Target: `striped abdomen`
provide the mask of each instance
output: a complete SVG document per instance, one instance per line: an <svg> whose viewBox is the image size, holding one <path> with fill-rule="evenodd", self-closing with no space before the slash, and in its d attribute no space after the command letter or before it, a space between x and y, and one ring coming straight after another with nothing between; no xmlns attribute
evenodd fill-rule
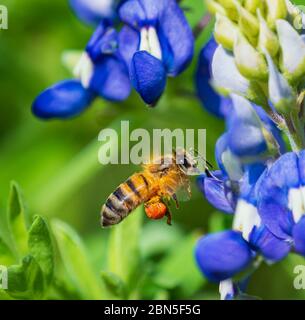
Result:
<svg viewBox="0 0 305 320"><path fill-rule="evenodd" d="M123 183L111 194L102 208L101 215L101 223L103 227L114 225L118 223L122 220L131 212L142 203L148 200L152 195L153 191L151 178L147 177L144 173L140 174L137 173L130 177L127 181Z"/></svg>

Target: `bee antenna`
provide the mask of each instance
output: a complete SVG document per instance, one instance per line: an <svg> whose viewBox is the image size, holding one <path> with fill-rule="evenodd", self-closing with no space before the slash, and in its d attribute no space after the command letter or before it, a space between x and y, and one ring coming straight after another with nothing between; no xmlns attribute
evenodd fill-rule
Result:
<svg viewBox="0 0 305 320"><path fill-rule="evenodd" d="M213 166L209 161L205 159L206 164L208 165L210 169L213 169Z"/></svg>

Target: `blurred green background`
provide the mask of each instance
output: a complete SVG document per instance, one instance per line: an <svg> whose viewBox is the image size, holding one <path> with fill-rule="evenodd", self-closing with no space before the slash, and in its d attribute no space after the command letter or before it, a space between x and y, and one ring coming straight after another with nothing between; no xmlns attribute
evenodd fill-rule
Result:
<svg viewBox="0 0 305 320"><path fill-rule="evenodd" d="M102 166L97 162L97 152L100 145L96 138L101 129L109 127L118 128L120 120L129 120L133 128L207 128L207 158L214 163L214 148L216 140L224 130L224 123L205 112L194 95L193 75L199 50L211 34L210 25L196 41L196 56L190 68L178 78L169 80L166 92L155 109L148 109L134 92L125 103L115 104L99 100L78 118L66 121L42 121L31 115L31 104L36 95L46 87L62 79L69 78L70 74L61 63L61 54L68 49L83 49L93 30L78 21L71 11L66 0L43 1L39 0L1 0L9 9L9 30L0 30L0 88L1 106L0 129L0 210L6 211L10 180L16 181L22 188L26 205L31 215L39 214L47 219L57 231L64 225L55 218L68 223L62 228L75 229L78 234L84 244L83 250L91 270L78 270L81 257L69 253L72 249L62 248L58 234L54 231L56 239L56 264L54 280L44 298L68 299L79 298L83 299L100 298L93 289L83 288L81 279L89 273L105 282L107 287L118 290L120 281L125 279L126 294L118 297L155 299L218 299L218 286L207 282L197 270L193 257L193 247L199 236L208 232L220 230L230 226L231 218L215 211L204 199L193 180L193 198L188 202L182 203L179 211L173 209L173 226L169 227L162 221L149 221L142 212L136 212L131 222L124 222L116 231L102 230L99 224L100 208L107 197L118 185L139 168L130 165ZM257 271L251 280L248 293L267 299L301 299L305 297L305 292L293 289L293 268L295 264L304 262L293 255L280 264L270 267L264 266ZM192 26L196 25L205 11L204 1L193 0L181 2ZM101 270L110 271L119 275L111 280L100 275ZM139 275L134 278L124 275L126 271ZM133 256L126 257L132 250L136 250ZM132 231L136 224L137 232Z"/></svg>

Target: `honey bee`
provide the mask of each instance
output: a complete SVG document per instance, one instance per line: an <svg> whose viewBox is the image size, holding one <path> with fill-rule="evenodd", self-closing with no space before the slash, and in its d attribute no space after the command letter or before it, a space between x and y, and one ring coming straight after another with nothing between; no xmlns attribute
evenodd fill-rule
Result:
<svg viewBox="0 0 305 320"><path fill-rule="evenodd" d="M142 172L135 173L117 188L108 198L102 208L101 213L101 223L102 227L108 227L119 223L131 213L135 209L140 205L144 203L145 212L148 218L153 219L161 219L166 216L168 225L171 225L171 221L172 217L168 206L171 199L176 203L176 207L179 207L177 195L177 191L181 190L186 193L190 198L191 192L189 174L199 173L196 159L189 153L183 149L179 149L171 154L161 157L156 161L143 165Z"/></svg>

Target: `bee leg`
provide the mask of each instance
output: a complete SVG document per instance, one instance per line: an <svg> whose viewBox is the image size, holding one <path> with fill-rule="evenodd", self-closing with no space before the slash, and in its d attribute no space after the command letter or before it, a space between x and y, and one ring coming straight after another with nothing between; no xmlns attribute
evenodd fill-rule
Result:
<svg viewBox="0 0 305 320"><path fill-rule="evenodd" d="M172 214L170 210L166 204L166 206L167 210L165 216L166 214L167 219L166 223L170 226L172 225Z"/></svg>
<svg viewBox="0 0 305 320"><path fill-rule="evenodd" d="M178 208L179 210L179 203L177 197L178 196L174 193L172 196L172 198L175 202L177 210Z"/></svg>
<svg viewBox="0 0 305 320"><path fill-rule="evenodd" d="M172 215L169 209L167 207L167 214L166 212L167 220L167 224L171 226L172 225L171 220L172 222Z"/></svg>

